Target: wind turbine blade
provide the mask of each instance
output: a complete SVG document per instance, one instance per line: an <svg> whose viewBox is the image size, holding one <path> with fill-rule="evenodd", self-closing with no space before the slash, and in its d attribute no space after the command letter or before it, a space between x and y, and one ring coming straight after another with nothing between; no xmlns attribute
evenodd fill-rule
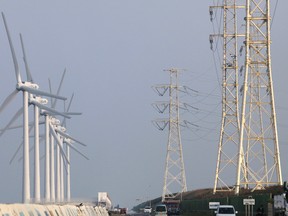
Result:
<svg viewBox="0 0 288 216"><path fill-rule="evenodd" d="M33 79L31 74L30 71L28 64L25 50L22 36L20 33L20 38L22 49L23 54L23 58L25 65L26 73L27 77L27 81L32 82L33 84Z"/></svg>
<svg viewBox="0 0 288 216"><path fill-rule="evenodd" d="M70 164L70 163L61 145L61 141L57 134L56 133L53 126L50 124L49 123L50 128L50 132L54 138L56 140L61 152L61 153L64 157L67 163Z"/></svg>
<svg viewBox="0 0 288 216"><path fill-rule="evenodd" d="M0 108L0 113L4 110L7 105L13 100L18 92L18 90L15 90L5 99Z"/></svg>
<svg viewBox="0 0 288 216"><path fill-rule="evenodd" d="M7 128L7 130L18 129L19 128L23 128L23 125L18 125L14 126ZM29 127L33 126L34 128L34 122L30 122L29 125ZM39 125L41 125L45 123L45 121L41 120L43 121L39 121ZM0 130L1 131L5 130L3 129L5 128L1 129Z"/></svg>
<svg viewBox="0 0 288 216"><path fill-rule="evenodd" d="M66 161L63 160L63 164L65 169L64 168L66 175L68 173Z"/></svg>
<svg viewBox="0 0 288 216"><path fill-rule="evenodd" d="M50 94L52 94L52 90L51 81L48 77L49 89ZM54 100L51 96L50 98L51 102L51 108Z"/></svg>
<svg viewBox="0 0 288 216"><path fill-rule="evenodd" d="M22 141L15 152L10 160L9 164L11 165L17 155L19 151L23 145L24 142ZM33 129L34 125L31 125L29 128L29 135L32 129ZM23 155L19 160L21 159L22 161L23 157Z"/></svg>
<svg viewBox="0 0 288 216"><path fill-rule="evenodd" d="M20 83L21 82L21 78L18 64L15 52L13 45L12 40L10 36L10 35L7 23L6 22L5 16L3 12L2 11L2 16L4 23L8 39L9 43L12 56L15 70L15 72L17 83Z"/></svg>
<svg viewBox="0 0 288 216"><path fill-rule="evenodd" d="M22 91L23 90L26 91L32 94L44 96L56 98L63 100L67 100L67 98L62 96L59 96L45 92L34 88L32 88L24 85L20 87Z"/></svg>
<svg viewBox="0 0 288 216"><path fill-rule="evenodd" d="M87 145L75 139L69 135L56 128L55 130L58 132L56 133L58 133L66 138L70 139L82 145L83 146L87 146Z"/></svg>
<svg viewBox="0 0 288 216"><path fill-rule="evenodd" d="M22 141L15 152L10 160L9 164L11 165L14 160L16 157L23 144L23 141Z"/></svg>
<svg viewBox="0 0 288 216"><path fill-rule="evenodd" d="M80 112L65 112L63 113L70 116L71 115L82 115L82 113Z"/></svg>
<svg viewBox="0 0 288 216"><path fill-rule="evenodd" d="M11 130L21 128L24 126L22 125L15 125L17 126L10 127L6 129L4 128L0 129L1 133L3 130Z"/></svg>
<svg viewBox="0 0 288 216"><path fill-rule="evenodd" d="M2 131L1 130L0 137L1 137L10 126L16 121L23 112L23 108L21 107L16 113L10 121Z"/></svg>
<svg viewBox="0 0 288 216"><path fill-rule="evenodd" d="M74 96L74 92L71 97L68 105L67 110L64 111L69 112Z"/></svg>
<svg viewBox="0 0 288 216"><path fill-rule="evenodd" d="M82 153L75 147L70 143L65 141L64 139L64 142L68 145L74 150L86 159L89 160L89 158Z"/></svg>
<svg viewBox="0 0 288 216"><path fill-rule="evenodd" d="M62 85L66 72L66 68L65 68L63 73L62 76L60 83L58 87L58 89L56 95L59 95ZM54 103L52 104L52 108L55 108L56 106L57 100L54 100Z"/></svg>
<svg viewBox="0 0 288 216"><path fill-rule="evenodd" d="M58 115L60 115L70 119L71 117L65 114L55 110L55 109L49 107L42 104L38 102L33 100L31 103L35 104L37 106L42 109Z"/></svg>
<svg viewBox="0 0 288 216"><path fill-rule="evenodd" d="M35 147L33 144L29 149L29 153L33 152L32 151L33 149L34 151ZM18 160L18 162L21 162L23 160L23 156L21 156ZM39 143L43 141L44 139L44 137L41 137L40 141L39 139ZM42 157L41 156L40 160L44 159ZM23 145L23 142L22 143ZM45 155L44 156L45 158Z"/></svg>
<svg viewBox="0 0 288 216"><path fill-rule="evenodd" d="M45 154L40 157L40 161L41 161L46 157Z"/></svg>
<svg viewBox="0 0 288 216"><path fill-rule="evenodd" d="M65 111L65 107L64 108L64 111L67 112L69 111L74 97L74 93L73 93L70 99L69 104L66 110ZM66 126L66 118L64 118L62 125L63 126L67 127ZM64 101L64 107L65 106L65 103Z"/></svg>
<svg viewBox="0 0 288 216"><path fill-rule="evenodd" d="M41 110L41 114L44 115L49 115L55 117L59 115L60 115L60 114L46 110ZM62 116L65 118L62 114L66 115L64 114L66 113L61 113L61 117ZM70 115L69 118L71 118Z"/></svg>
<svg viewBox="0 0 288 216"><path fill-rule="evenodd" d="M32 145L31 147L30 145L29 152L30 154L34 148L34 145ZM18 160L18 162L21 162L23 160L23 156L21 156ZM22 142L22 144L23 144L23 143Z"/></svg>

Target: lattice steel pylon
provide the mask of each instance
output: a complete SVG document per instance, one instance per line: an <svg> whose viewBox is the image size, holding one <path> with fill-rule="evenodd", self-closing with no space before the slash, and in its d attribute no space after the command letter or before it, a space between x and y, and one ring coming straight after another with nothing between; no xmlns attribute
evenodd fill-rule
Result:
<svg viewBox="0 0 288 216"><path fill-rule="evenodd" d="M271 22L270 11L270 0L246 0L246 28L245 45L246 49L245 64L245 73L243 87L243 94L240 131L239 155L237 167L237 177L235 193L239 195L240 187L242 186L254 189L263 189L270 185L282 185L282 179L277 129L274 97L272 76L270 46L271 42L270 33ZM244 164L246 168L246 173L241 172L241 168ZM242 153L240 149L243 148Z"/></svg>
<svg viewBox="0 0 288 216"><path fill-rule="evenodd" d="M170 96L169 105L169 134L168 139L166 161L164 179L164 183L162 197L162 202L170 199L174 199L175 197L179 196L179 194L187 191L186 178L183 158L181 138L180 129L180 121L179 112L180 106L178 94L179 93L178 78L179 70L175 69L169 69L170 75L169 98ZM176 189L176 194L171 191Z"/></svg>
<svg viewBox="0 0 288 216"><path fill-rule="evenodd" d="M186 178L183 157L181 137L180 129L180 125L179 108L180 110L179 94L180 88L178 84L178 79L179 69L171 69L167 70L170 74L170 85L160 85L153 87L159 95L162 96L167 92L169 92L169 96L170 98L169 103L164 102L158 103L154 103L154 107L156 106L158 112L163 113L169 107L169 120L162 119L154 122L158 129L162 130L168 125L169 129L169 133L168 137L166 158L163 189L162 198L162 202L163 202L175 199L179 200L182 193L187 191Z"/></svg>
<svg viewBox="0 0 288 216"><path fill-rule="evenodd" d="M223 34L211 35L210 36L211 49L214 37L223 37L223 52L222 75L222 118L219 143L214 185L213 193L220 191L231 191L235 189L236 174L233 182L232 173L236 173L237 169L239 142L240 127L239 116L239 105L238 107L239 96L238 68L238 37L245 36L238 33L238 26L237 13L238 9L242 9L246 7L236 4L240 0L223 0L223 5L219 6L211 6L210 9L211 21L213 21L213 10L219 8L222 10L223 20Z"/></svg>

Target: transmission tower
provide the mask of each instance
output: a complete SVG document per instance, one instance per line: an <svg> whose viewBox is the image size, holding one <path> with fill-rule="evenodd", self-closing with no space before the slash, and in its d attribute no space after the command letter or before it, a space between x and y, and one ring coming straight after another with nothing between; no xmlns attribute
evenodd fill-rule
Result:
<svg viewBox="0 0 288 216"><path fill-rule="evenodd" d="M171 69L167 70L170 74L170 85L166 85L156 86L154 88L161 97L168 91L170 98L169 103L164 102L160 103L155 103L154 105L160 113L164 113L164 112L169 106L169 120L163 120L165 119L155 121L156 125L160 130L164 129L167 124L169 127L169 131L167 147L166 163L165 166L164 183L162 197L162 202L175 199L179 199L180 194L187 191L186 179L184 165L182 149L181 137L180 130L180 122L179 111L180 107L179 96L178 96L180 88L178 85L178 79L179 69ZM163 126L160 126L161 122Z"/></svg>
<svg viewBox="0 0 288 216"><path fill-rule="evenodd" d="M270 35L270 27L271 23L270 10L270 0L247 0L246 11L246 28L245 45L246 49L245 64L245 73L243 87L242 111L241 118L239 152L242 154L238 157L236 189L234 193L238 194L241 186L252 188L252 190L259 189L263 189L267 186L272 185L282 185L282 179L278 139L275 108L271 65L270 46L271 42ZM244 164L246 168L245 173L240 171ZM240 151L241 147L244 151Z"/></svg>
<svg viewBox="0 0 288 216"><path fill-rule="evenodd" d="M239 96L238 68L238 37L245 36L238 33L237 13L238 9L245 8L244 6L236 5L236 0L224 0L222 6L211 6L210 11L211 21L213 21L214 11L216 9L221 9L223 18L223 34L218 34L210 35L211 48L213 51L213 37L223 37L223 48L222 77L222 118L219 143L218 148L218 153L214 186L213 193L220 191L232 191L236 187L234 186L235 180L232 185L230 180L234 181L230 174L236 173L237 169L239 142L240 125L239 118L239 105L238 107Z"/></svg>

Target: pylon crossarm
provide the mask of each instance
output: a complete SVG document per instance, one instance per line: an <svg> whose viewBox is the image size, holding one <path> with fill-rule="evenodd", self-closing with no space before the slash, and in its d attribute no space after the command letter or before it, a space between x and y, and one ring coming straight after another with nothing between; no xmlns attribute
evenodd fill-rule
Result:
<svg viewBox="0 0 288 216"><path fill-rule="evenodd" d="M160 96L164 96L168 89L169 89L169 85L165 84L161 85L158 85L152 86L152 89Z"/></svg>

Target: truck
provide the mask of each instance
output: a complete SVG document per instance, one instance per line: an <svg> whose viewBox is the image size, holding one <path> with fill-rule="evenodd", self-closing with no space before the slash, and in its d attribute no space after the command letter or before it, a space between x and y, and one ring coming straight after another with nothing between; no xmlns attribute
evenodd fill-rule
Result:
<svg viewBox="0 0 288 216"><path fill-rule="evenodd" d="M235 215L239 212L235 211L234 206L230 205L219 205L217 208L216 212L215 210L215 215L218 216L237 216Z"/></svg>
<svg viewBox="0 0 288 216"><path fill-rule="evenodd" d="M180 200L174 200L170 199L172 200L166 200L162 203L166 205L167 209L167 214L170 215L180 215Z"/></svg>
<svg viewBox="0 0 288 216"><path fill-rule="evenodd" d="M160 204L156 206L155 209L155 216L167 216L167 208L165 204Z"/></svg>

